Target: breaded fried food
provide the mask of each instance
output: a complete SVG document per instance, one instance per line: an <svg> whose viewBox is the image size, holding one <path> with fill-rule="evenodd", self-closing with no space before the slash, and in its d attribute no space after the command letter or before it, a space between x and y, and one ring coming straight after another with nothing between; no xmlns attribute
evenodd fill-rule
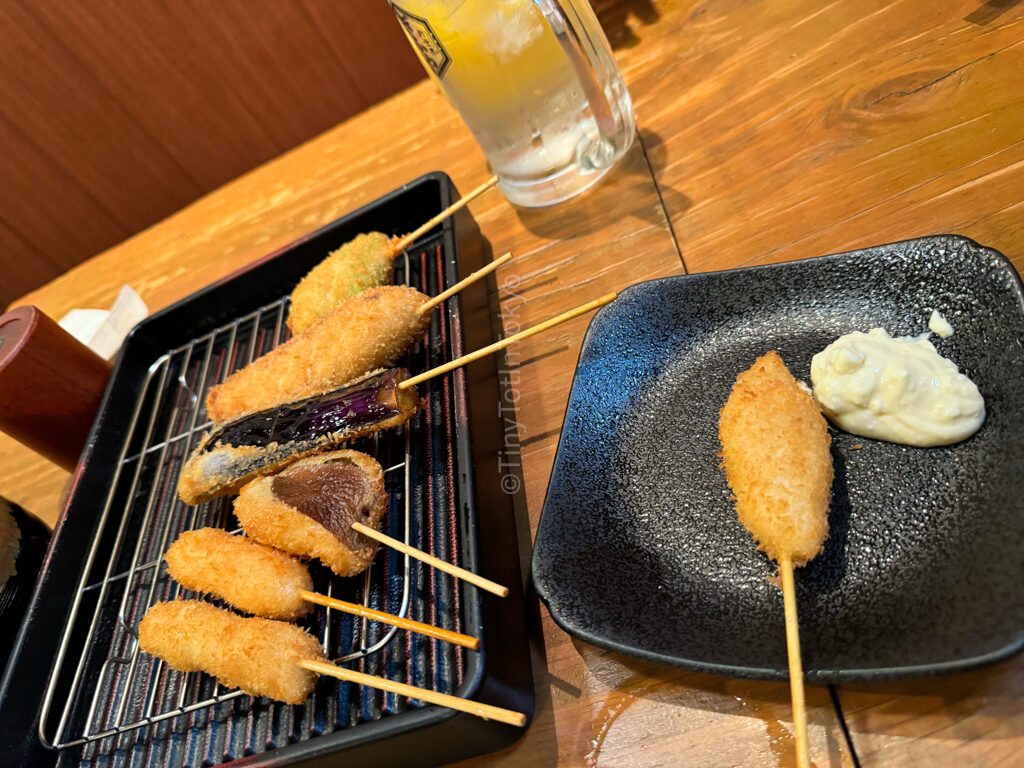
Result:
<svg viewBox="0 0 1024 768"><path fill-rule="evenodd" d="M164 555L171 576L187 589L216 596L244 612L273 619L294 620L308 613L314 606L299 595L302 590L312 591L313 583L307 568L298 560L280 551L262 545L246 537L233 535L225 530L207 527L182 533Z"/></svg>
<svg viewBox="0 0 1024 768"><path fill-rule="evenodd" d="M295 625L262 618L245 618L201 601L178 600L153 604L139 625L139 643L142 650L162 659L174 669L187 672L203 671L214 676L226 687L237 687L254 696L266 696L292 705L302 703L314 689L317 675L298 666L296 662L303 660L327 661L321 646L316 638Z"/></svg>
<svg viewBox="0 0 1024 768"><path fill-rule="evenodd" d="M179 476L178 494L185 503L198 504L218 496L236 492L255 477L274 473L290 463L306 456L335 449L356 437L405 424L423 404L414 388L400 388L400 384L409 377L405 369L389 369L373 372L335 391L244 416L220 426L206 434L186 462Z"/></svg>
<svg viewBox="0 0 1024 768"><path fill-rule="evenodd" d="M11 577L15 576L17 572L16 565L21 546L21 532L11 510L9 503L0 496L0 588L2 588Z"/></svg>
<svg viewBox="0 0 1024 768"><path fill-rule="evenodd" d="M244 487L234 503L235 514L247 535L259 542L299 557L319 559L339 576L351 576L365 570L374 559L378 544L352 529L352 522L358 522L379 529L386 506L387 497L381 465L370 456L353 450L341 450L296 461L276 475L258 478Z"/></svg>
<svg viewBox="0 0 1024 768"><path fill-rule="evenodd" d="M802 566L820 553L828 533L828 513L833 472L827 424L815 400L790 373L776 351L769 351L739 376L725 405L720 412L719 432L724 470L735 497L737 513L741 522L758 542L758 548L777 561L788 555L796 566Z"/></svg>
<svg viewBox="0 0 1024 768"><path fill-rule="evenodd" d="M311 270L298 284L291 295L287 325L294 335L303 333L332 311L343 301L367 289L390 282L394 258L393 245L398 239L379 232L371 232L359 235L329 254L327 258Z"/></svg>
<svg viewBox="0 0 1024 768"><path fill-rule="evenodd" d="M428 300L427 296L408 286L383 286L366 290L345 301L305 333L294 337L230 376L221 384L210 389L206 401L207 413L214 422L219 424L237 417L332 390L372 370L390 365L424 334L430 322L429 313L419 314L417 309Z"/></svg>

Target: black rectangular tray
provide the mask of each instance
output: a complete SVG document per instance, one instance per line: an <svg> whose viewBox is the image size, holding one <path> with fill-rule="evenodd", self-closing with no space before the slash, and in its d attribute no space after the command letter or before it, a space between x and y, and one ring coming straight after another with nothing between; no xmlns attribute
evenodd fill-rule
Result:
<svg viewBox="0 0 1024 768"><path fill-rule="evenodd" d="M347 684L320 683L311 704L293 708L243 696L97 742L55 750L41 742L40 712L51 669L76 666L58 663L61 638L81 583L94 584L97 564L114 545L110 532L123 513L129 537L139 530L134 493L110 493L117 469L132 452L132 420L137 399L143 408L150 369L163 356L221 328L238 329L240 318L255 317L249 354L263 352L281 339L256 339L263 307L279 305L299 279L329 252L361 232L406 233L451 203L456 191L446 175L433 172L143 321L129 336L119 356L71 486L33 598L0 686L0 755L19 766L90 765L114 758L128 765L210 765L236 761L249 765L367 765L436 765L499 749L513 742L523 731L438 707L415 705L363 691L351 697ZM448 486L449 542L436 542L463 565L509 587L510 595L502 600L455 581L436 578L413 560L413 608L439 624L445 619L482 640L479 653L404 642L412 670L421 659L432 665L434 681L448 682L457 695L533 714L533 691L512 500L496 486L501 430L494 407L500 394L495 362L489 359L452 373L425 394L432 404L410 431L428 460L413 473L410 497L419 500ZM408 249L418 264L422 286L434 292L458 280L459 265L468 272L490 259L490 249L470 215L463 210ZM486 287L480 282L437 309L426 345L408 365L416 370L490 341L490 305ZM80 689L104 699L103 655L109 655L112 621L100 621L98 631L86 632L95 589L84 593L65 657L87 650ZM177 468L173 466L159 502L148 501L154 516L182 514L173 499ZM380 674L402 673L401 650L387 660L363 659L364 669ZM432 519L409 522L420 537L445 538ZM391 611L391 582L363 592ZM67 671L58 677L53 708L58 713L72 681ZM85 702L75 703L66 731L85 718ZM126 583L150 587L130 567ZM87 557L97 538L99 554L86 574ZM249 740L230 736L238 727L248 727ZM160 462L173 460L174 449L158 453ZM214 367L233 367L227 352ZM459 674L437 674L446 664ZM141 450L137 459L140 467L150 454ZM432 405L441 398L446 405L443 413ZM225 510L217 522L231 526ZM313 569L317 583L329 577ZM191 526L171 521L166 529ZM55 728L52 714L43 730ZM71 742L63 731L55 741ZM167 435L175 417L167 416ZM181 372L188 377L187 357Z"/></svg>

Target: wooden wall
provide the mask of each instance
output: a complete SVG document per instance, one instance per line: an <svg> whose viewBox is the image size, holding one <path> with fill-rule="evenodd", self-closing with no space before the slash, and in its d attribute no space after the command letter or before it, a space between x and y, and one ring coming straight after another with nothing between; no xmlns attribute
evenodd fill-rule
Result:
<svg viewBox="0 0 1024 768"><path fill-rule="evenodd" d="M1 0L0 5L0 308L83 260L159 220L207 192L420 79L424 75L385 0Z"/></svg>

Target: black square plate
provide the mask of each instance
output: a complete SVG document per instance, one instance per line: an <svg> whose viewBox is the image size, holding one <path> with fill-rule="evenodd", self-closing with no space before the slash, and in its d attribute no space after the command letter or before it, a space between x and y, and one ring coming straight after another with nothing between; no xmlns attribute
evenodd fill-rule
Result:
<svg viewBox="0 0 1024 768"><path fill-rule="evenodd" d="M986 401L988 419L976 436L955 446L921 449L861 438L832 429L835 475L826 552L796 574L804 665L809 680L822 682L883 679L959 671L1006 658L1024 643L1024 300L1020 279L1004 256L961 237L937 236L793 263L662 279L634 285L594 317L583 345L532 559L534 583L558 625L594 645L673 665L734 676L770 679L788 678L781 591L771 583L774 568L738 522L718 456L717 419L736 376L767 350L777 349L796 377L808 380L811 357L842 333L880 327L897 336L922 333L934 307L956 327L951 339L933 339L937 349L977 383Z"/></svg>

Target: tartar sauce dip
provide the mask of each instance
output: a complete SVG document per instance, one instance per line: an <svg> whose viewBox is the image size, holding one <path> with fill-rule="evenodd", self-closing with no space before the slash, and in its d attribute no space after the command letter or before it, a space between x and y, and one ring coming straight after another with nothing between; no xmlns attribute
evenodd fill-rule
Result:
<svg viewBox="0 0 1024 768"><path fill-rule="evenodd" d="M887 441L922 447L946 445L964 440L979 429L985 418L984 401L975 384L951 361L940 356L926 336L892 338L880 327L866 333L854 332L840 337L812 358L811 377L815 397L830 420L843 430L859 435Z"/></svg>

